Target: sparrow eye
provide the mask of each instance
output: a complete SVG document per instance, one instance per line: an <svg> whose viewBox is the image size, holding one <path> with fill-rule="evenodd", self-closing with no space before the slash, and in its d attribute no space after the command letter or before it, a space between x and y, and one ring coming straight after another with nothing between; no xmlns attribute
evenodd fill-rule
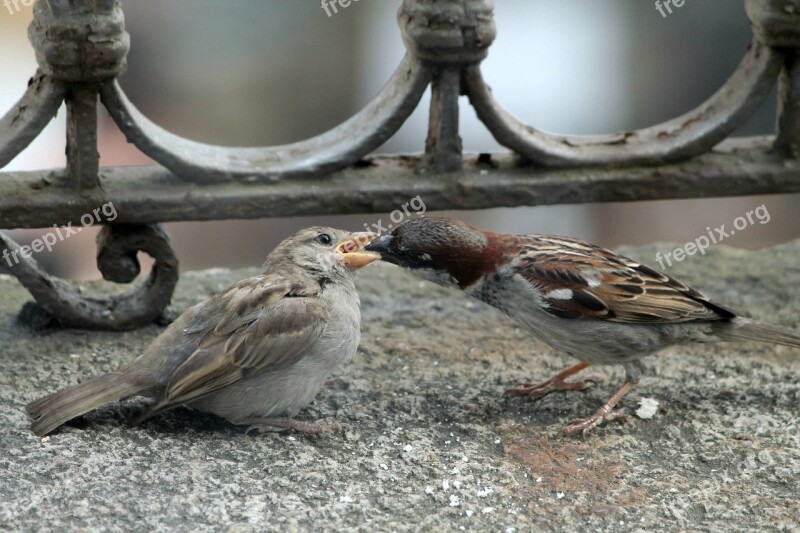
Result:
<svg viewBox="0 0 800 533"><path fill-rule="evenodd" d="M315 240L319 243L326 246L332 244L333 239L332 238L329 234L323 233L316 236Z"/></svg>

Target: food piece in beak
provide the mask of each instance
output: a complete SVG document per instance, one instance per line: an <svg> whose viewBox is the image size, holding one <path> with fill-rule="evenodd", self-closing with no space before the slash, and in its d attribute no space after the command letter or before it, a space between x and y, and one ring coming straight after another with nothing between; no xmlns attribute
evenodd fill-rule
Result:
<svg viewBox="0 0 800 533"><path fill-rule="evenodd" d="M345 265L353 270L361 268L381 258L379 253L364 251L363 247L373 240L378 235L368 232L358 232L350 235L340 242L336 248L337 253L341 254Z"/></svg>

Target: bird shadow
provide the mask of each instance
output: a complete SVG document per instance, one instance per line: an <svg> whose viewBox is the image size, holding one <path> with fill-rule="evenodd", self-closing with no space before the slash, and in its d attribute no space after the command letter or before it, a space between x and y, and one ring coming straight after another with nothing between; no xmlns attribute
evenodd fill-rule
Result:
<svg viewBox="0 0 800 533"><path fill-rule="evenodd" d="M115 405L99 409L65 423L65 427L70 427L83 430L90 430L94 427L117 427L121 429L128 429L139 428L165 435L210 434L244 435L245 428L230 423L221 418L181 406L171 410L157 415L138 424L133 423L140 416L146 407L146 403L142 402L131 404Z"/></svg>
<svg viewBox="0 0 800 533"><path fill-rule="evenodd" d="M205 413L185 406L179 406L170 410L156 415L137 424L134 423L147 407L147 402L137 402L132 404L114 405L105 407L68 421L63 426L88 431L102 427L115 428L123 430L140 428L148 432L163 436L210 435L237 437L260 434L256 432L247 432L248 426L234 424L212 414ZM293 435L300 435L313 439L318 435L290 432Z"/></svg>

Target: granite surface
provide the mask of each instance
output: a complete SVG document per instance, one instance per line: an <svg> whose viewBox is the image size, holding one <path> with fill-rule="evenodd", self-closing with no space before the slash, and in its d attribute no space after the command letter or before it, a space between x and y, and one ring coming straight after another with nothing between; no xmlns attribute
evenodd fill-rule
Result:
<svg viewBox="0 0 800 533"><path fill-rule="evenodd" d="M129 425L143 402L135 399L97 411L42 440L29 433L24 404L90 375L109 371L132 359L162 330L158 325L127 333L35 329L18 321L16 314L29 295L10 277L0 279L0 529L32 531L98 530L115 531L303 531L310 530L407 531L654 530L736 531L800 529L800 350L754 344L679 346L649 358L642 382L623 402L631 414L622 421L605 424L583 439L563 437L559 429L572 420L592 413L622 381L622 368L590 368L598 383L585 392L555 393L538 402L501 396L505 388L523 380L542 380L573 362L530 337L517 323L479 302L413 278L389 265L366 268L359 280L363 309L363 341L358 356L300 417L334 419L345 427L338 434L315 436L288 434L245 436L243 429L181 407L137 427ZM800 241L751 253L719 247L675 265L668 271L720 301L753 317L800 329ZM184 274L172 306L176 313L253 271L214 271ZM671 249L670 245L623 250L655 267L655 251ZM652 419L635 414L641 400L659 405Z"/></svg>

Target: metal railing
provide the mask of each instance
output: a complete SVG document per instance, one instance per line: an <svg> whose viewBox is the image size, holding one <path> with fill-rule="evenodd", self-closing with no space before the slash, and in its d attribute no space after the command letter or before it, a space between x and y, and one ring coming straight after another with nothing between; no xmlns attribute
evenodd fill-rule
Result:
<svg viewBox="0 0 800 533"><path fill-rule="evenodd" d="M140 326L157 318L169 301L178 278L177 262L159 222L390 211L412 193L423 195L428 209L467 209L509 206L735 195L800 191L800 0L744 0L753 30L753 42L735 72L712 97L685 115L645 129L604 136L553 135L524 124L502 108L483 79L480 65L496 35L492 0L404 0L398 14L399 28L408 52L380 93L356 115L328 132L297 143L263 148L229 148L193 142L162 129L138 111L115 80L125 70L129 41L119 0L37 0L29 35L40 67L19 102L0 120L0 168L4 167L42 131L64 101L67 109L66 169L0 173L0 228L43 227L74 221L100 204L112 201L118 214L113 224L104 226L98 239L98 264L105 279L119 283L133 282L139 272L136 251L143 251L156 258L151 277L127 293L108 297L86 297L78 286L45 274L29 256L11 266L0 263L0 267L18 278L45 311L67 326L123 329ZM98 97L129 140L159 166L100 168L97 146L97 105ZM391 157L370 155L398 130L416 107L429 84L432 92L426 148L424 154ZM463 154L458 133L458 108L460 95L466 95L482 122L511 153ZM748 119L777 81L779 88L777 132L773 136L727 139L731 133ZM20 253L18 245L0 233L0 250Z"/></svg>

